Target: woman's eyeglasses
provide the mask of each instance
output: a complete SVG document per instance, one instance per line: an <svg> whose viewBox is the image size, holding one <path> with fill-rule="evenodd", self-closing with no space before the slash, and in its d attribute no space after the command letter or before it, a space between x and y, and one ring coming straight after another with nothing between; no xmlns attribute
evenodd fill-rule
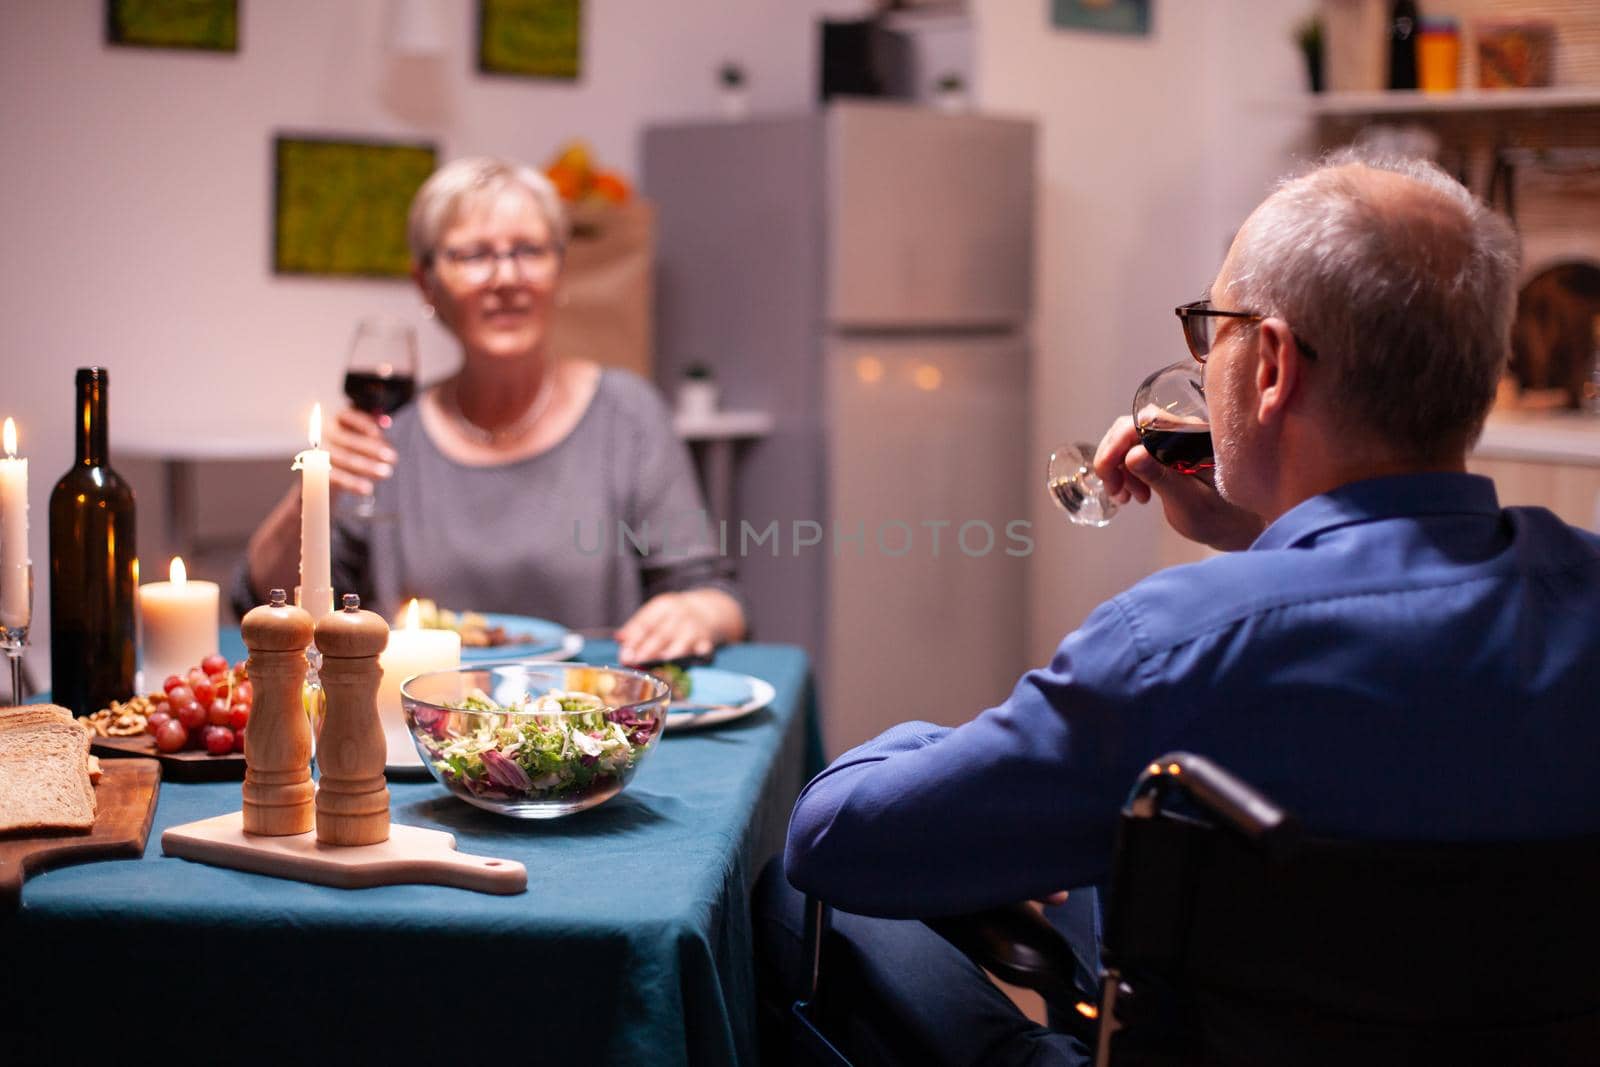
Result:
<svg viewBox="0 0 1600 1067"><path fill-rule="evenodd" d="M559 258L555 246L530 242L518 244L506 250L497 250L486 247L458 248L445 248L438 251L436 261L447 269L450 275L468 284L477 285L486 283L495 275L502 259L509 259L522 279L534 281L542 279L552 273Z"/></svg>

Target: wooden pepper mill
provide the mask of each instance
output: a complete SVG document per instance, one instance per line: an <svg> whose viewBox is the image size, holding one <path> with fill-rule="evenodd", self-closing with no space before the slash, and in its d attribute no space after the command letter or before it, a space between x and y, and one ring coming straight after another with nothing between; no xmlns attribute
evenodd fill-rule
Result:
<svg viewBox="0 0 1600 1067"><path fill-rule="evenodd" d="M249 652L247 670L254 694L254 707L245 735L246 772L243 787L243 829L245 833L276 836L303 834L314 828L314 786L309 772L313 738L301 696L307 673L306 649L313 636L313 623L308 613L287 603L285 590L273 589L269 604L254 608L242 619L241 634Z"/></svg>
<svg viewBox="0 0 1600 1067"><path fill-rule="evenodd" d="M358 595L345 594L342 609L324 616L315 626L315 644L323 656L319 674L326 696L326 709L317 749L320 778L315 801L317 840L323 844L353 846L381 843L389 838L389 794L384 773L388 751L376 704L376 694L382 674L377 658L387 645L389 629L382 617L361 609Z"/></svg>

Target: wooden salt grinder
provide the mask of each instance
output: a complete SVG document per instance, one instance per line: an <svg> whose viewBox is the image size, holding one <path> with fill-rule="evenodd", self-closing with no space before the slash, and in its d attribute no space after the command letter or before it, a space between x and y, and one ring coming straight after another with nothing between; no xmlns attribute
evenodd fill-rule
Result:
<svg viewBox="0 0 1600 1067"><path fill-rule="evenodd" d="M320 778L315 801L317 840L326 845L354 846L381 843L389 838L389 794L384 773L388 751L376 704L376 694L383 671L376 659L387 645L389 630L381 616L360 609L358 596L345 594L342 609L326 615L315 624L315 644L323 656L319 674L326 696L326 709L317 749Z"/></svg>
<svg viewBox="0 0 1600 1067"><path fill-rule="evenodd" d="M243 830L247 833L274 836L303 834L314 828L314 790L310 770L313 734L301 699L307 671L306 649L313 635L312 619L304 610L287 604L285 590L272 589L269 605L255 607L242 620L241 633L249 652L247 671L254 695L254 707L245 734L246 771L243 787Z"/></svg>

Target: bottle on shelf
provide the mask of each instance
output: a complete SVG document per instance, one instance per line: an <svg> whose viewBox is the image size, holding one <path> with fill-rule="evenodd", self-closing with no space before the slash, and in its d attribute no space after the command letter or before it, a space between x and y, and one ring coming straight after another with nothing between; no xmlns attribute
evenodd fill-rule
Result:
<svg viewBox="0 0 1600 1067"><path fill-rule="evenodd" d="M51 689L53 701L81 717L134 694L136 662L136 576L135 499L130 486L110 467L107 415L108 374L104 368L92 367L77 369L75 422L76 460L55 485L48 504L51 626Z"/></svg>
<svg viewBox="0 0 1600 1067"><path fill-rule="evenodd" d="M1419 21L1416 33L1416 57L1419 87L1424 93L1451 93L1456 91L1459 85L1460 47L1459 24L1454 17L1430 16Z"/></svg>
<svg viewBox="0 0 1600 1067"><path fill-rule="evenodd" d="M1419 87L1418 77L1416 39L1418 27L1418 10L1413 0L1396 0L1392 5L1389 23L1389 36L1390 54L1388 88L1392 90L1413 90Z"/></svg>

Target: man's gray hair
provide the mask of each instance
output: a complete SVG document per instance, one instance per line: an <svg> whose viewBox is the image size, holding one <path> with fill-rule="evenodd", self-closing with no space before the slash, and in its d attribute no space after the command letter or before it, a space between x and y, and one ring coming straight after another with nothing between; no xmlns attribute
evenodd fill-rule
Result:
<svg viewBox="0 0 1600 1067"><path fill-rule="evenodd" d="M570 234L570 224L555 186L545 175L528 166L492 157L469 157L451 161L434 172L419 189L411 204L407 229L409 252L416 263L426 263L446 230L471 208L493 204L508 196L522 194L530 196L548 225L558 248L564 249Z"/></svg>
<svg viewBox="0 0 1600 1067"><path fill-rule="evenodd" d="M1414 159L1377 158L1346 150L1328 157L1313 171L1285 181L1254 215L1240 238L1226 295L1235 307L1284 319L1302 344L1315 352L1313 373L1331 375L1331 394L1341 398L1340 412L1351 431L1424 460L1450 457L1475 442L1508 362L1520 244L1509 224L1433 163ZM1362 167L1397 174L1419 184L1414 196L1375 197L1374 176Z"/></svg>

